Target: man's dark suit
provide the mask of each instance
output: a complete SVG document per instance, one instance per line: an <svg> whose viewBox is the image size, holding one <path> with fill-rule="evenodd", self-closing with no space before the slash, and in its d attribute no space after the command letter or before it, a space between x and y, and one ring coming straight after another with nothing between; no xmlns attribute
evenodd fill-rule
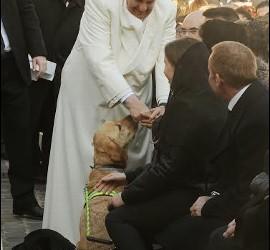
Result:
<svg viewBox="0 0 270 250"><path fill-rule="evenodd" d="M253 82L240 99L230 113L227 122L227 127L219 144L216 155L212 160L211 164L216 172L217 182L211 189L223 194L208 201L202 209L203 216L208 217L218 217L223 218L229 221L235 218L238 213L241 206L248 201L250 192L249 185L252 179L263 170L265 154L269 146L269 98L268 93L262 85L258 82Z"/></svg>
<svg viewBox="0 0 270 250"><path fill-rule="evenodd" d="M39 20L48 54L47 59L56 63L57 64L54 78L52 82L43 79L39 79L38 84L35 82L31 85L30 92L32 117L31 121L34 144L34 163L37 167L42 160L42 173L46 172L48 164L51 141L57 98L61 82L61 75L62 69L66 60L69 55L77 37L79 30L80 21L84 8L84 0L71 0L67 8L63 0L33 0ZM42 153L40 158L38 143L38 132L43 131L42 144Z"/></svg>
<svg viewBox="0 0 270 250"><path fill-rule="evenodd" d="M235 235L234 237L226 238L223 237L223 233L227 230L227 226L219 228L212 232L210 237L209 244L207 250L268 250L269 248L269 150L268 150L265 157L265 166L264 171L255 177L250 185L250 200L244 206L241 210L239 218L235 218L236 224Z"/></svg>
<svg viewBox="0 0 270 250"><path fill-rule="evenodd" d="M42 36L37 15L34 11L33 3L29 0L1 0L1 17L11 45L12 51L16 61L16 64L24 81L21 83L24 84L30 85L31 83L28 58L27 56L28 52L32 57L46 55L45 45L41 38Z"/></svg>
<svg viewBox="0 0 270 250"><path fill-rule="evenodd" d="M11 46L11 52L7 53L1 54L1 87L2 107L4 131L4 138L9 159L9 175L11 186L11 192L16 206L31 206L36 202L33 193L34 184L33 179L33 169L31 159L30 115L30 108L28 88L31 83L29 64L27 54L29 53L32 57L39 56L45 56L46 52L37 16L35 12L34 6L31 0L1 0L1 18Z"/></svg>
<svg viewBox="0 0 270 250"><path fill-rule="evenodd" d="M207 201L202 209L202 216L198 217L194 217L188 216L180 219L157 236L159 242L170 250L179 249L179 244L186 250L202 250L207 243L209 234L216 228L220 226L225 225L237 216L241 208L249 199L249 183L263 168L264 155L269 147L269 100L268 93L265 89L259 82L256 81L251 84L238 101L230 113L221 137L217 143L217 150L215 156L212 161L214 174L217 178L217 184L211 187L210 191L214 190L220 193L220 196L216 196Z"/></svg>

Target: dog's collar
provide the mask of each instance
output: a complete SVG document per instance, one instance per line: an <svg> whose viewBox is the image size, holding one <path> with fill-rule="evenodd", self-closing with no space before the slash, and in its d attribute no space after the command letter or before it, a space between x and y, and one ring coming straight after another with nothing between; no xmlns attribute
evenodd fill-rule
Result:
<svg viewBox="0 0 270 250"><path fill-rule="evenodd" d="M124 171L123 167L122 167L118 165L113 165L114 164L110 165L106 165L104 166L98 165L94 166L90 166L91 169L99 170L104 171L113 171L122 172Z"/></svg>

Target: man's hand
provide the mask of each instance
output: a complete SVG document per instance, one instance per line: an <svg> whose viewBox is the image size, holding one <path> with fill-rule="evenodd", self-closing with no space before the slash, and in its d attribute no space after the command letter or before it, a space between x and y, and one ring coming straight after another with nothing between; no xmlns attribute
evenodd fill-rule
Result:
<svg viewBox="0 0 270 250"><path fill-rule="evenodd" d="M47 67L47 61L45 57L43 56L39 56L32 58L33 71L37 71L36 72L37 77L39 77L41 73L44 73L46 71Z"/></svg>
<svg viewBox="0 0 270 250"><path fill-rule="evenodd" d="M227 230L223 233L223 237L225 238L229 238L234 237L236 225L235 219L229 223L227 227Z"/></svg>
<svg viewBox="0 0 270 250"><path fill-rule="evenodd" d="M206 202L210 199L212 198L209 196L200 196L193 204L190 209L191 215L192 216L201 216L201 211Z"/></svg>
<svg viewBox="0 0 270 250"><path fill-rule="evenodd" d="M124 103L127 108L128 108L133 119L138 122L142 119L142 113L148 112L150 111L148 107L136 97L137 96L133 94L126 99Z"/></svg>
<svg viewBox="0 0 270 250"><path fill-rule="evenodd" d="M102 178L95 186L95 190L104 192L104 193L108 192L109 193L119 186L125 185L126 183L126 177L125 173L111 173Z"/></svg>
<svg viewBox="0 0 270 250"><path fill-rule="evenodd" d="M112 197L110 201L108 206L109 210L113 208L115 208L123 206L125 204L123 200L122 201L121 193L118 194Z"/></svg>

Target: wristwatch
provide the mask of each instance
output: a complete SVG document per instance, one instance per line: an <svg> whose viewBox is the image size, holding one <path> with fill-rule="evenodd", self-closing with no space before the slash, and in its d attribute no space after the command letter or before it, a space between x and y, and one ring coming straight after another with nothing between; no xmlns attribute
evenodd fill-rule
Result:
<svg viewBox="0 0 270 250"><path fill-rule="evenodd" d="M219 196L220 194L220 193L216 191L212 191L210 196L213 197Z"/></svg>

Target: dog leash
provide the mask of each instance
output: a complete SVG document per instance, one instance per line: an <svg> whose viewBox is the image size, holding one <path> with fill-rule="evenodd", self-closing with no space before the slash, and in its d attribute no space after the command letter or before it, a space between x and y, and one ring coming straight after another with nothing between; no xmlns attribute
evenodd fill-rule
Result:
<svg viewBox="0 0 270 250"><path fill-rule="evenodd" d="M93 190L92 192L89 192L87 184L84 189L85 208L86 212L85 214L86 218L86 238L90 238L91 231L90 226L90 211L89 202L96 197L103 196L108 196L112 197L118 193L116 191L106 192L97 191Z"/></svg>

